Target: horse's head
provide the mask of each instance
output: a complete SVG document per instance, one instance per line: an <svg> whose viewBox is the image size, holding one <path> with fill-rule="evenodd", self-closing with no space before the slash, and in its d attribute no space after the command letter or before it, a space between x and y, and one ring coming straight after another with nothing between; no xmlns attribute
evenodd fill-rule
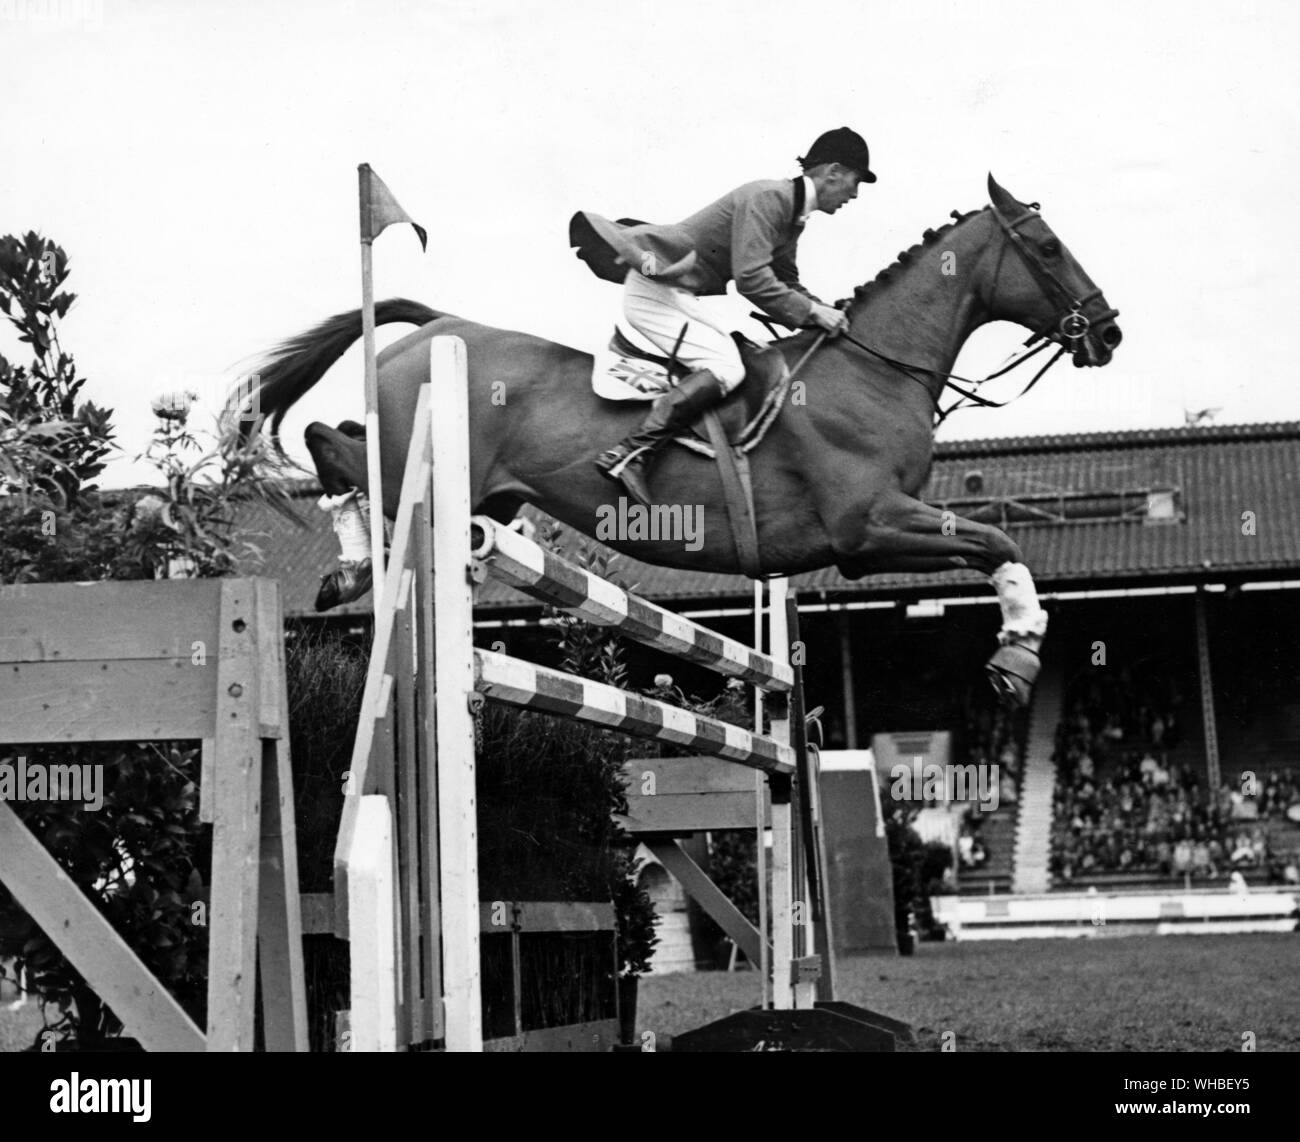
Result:
<svg viewBox="0 0 1300 1142"><path fill-rule="evenodd" d="M1115 320L1118 311L1108 306L1104 295L1038 213L1038 204L1022 204L988 175L997 249L987 286L985 302L993 318L1018 323L1070 349L1076 366L1107 364L1123 336Z"/></svg>

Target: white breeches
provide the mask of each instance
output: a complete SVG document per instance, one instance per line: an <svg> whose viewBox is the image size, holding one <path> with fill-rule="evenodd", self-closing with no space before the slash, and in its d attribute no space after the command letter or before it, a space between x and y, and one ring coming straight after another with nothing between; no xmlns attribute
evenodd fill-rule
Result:
<svg viewBox="0 0 1300 1142"><path fill-rule="evenodd" d="M707 299L699 298L688 291L652 280L635 271L629 271L624 285L624 312L627 322L666 355L671 355L677 346L677 359L691 369L707 369L717 377L728 393L744 379L745 370L737 347L719 314L714 313Z"/></svg>

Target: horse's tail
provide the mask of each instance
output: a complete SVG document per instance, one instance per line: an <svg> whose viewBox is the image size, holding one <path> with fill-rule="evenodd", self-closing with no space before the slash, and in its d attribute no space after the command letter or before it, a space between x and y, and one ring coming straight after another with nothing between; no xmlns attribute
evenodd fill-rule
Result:
<svg viewBox="0 0 1300 1142"><path fill-rule="evenodd" d="M357 309L330 317L316 326L285 341L272 350L227 402L227 413L238 412L241 437L246 440L257 430L264 418L269 417L272 438L277 437L282 420L290 408L323 377L326 372L362 334L362 311ZM376 326L401 321L423 326L444 315L420 303L396 297L376 304Z"/></svg>

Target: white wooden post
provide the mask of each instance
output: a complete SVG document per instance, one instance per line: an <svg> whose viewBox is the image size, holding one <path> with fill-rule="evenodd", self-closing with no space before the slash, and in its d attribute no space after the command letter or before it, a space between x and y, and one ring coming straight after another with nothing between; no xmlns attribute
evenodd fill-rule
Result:
<svg viewBox="0 0 1300 1142"><path fill-rule="evenodd" d="M794 957L793 922L794 909L792 804L788 799L771 798L772 849L772 987L774 1008L786 1010L795 1006L791 969ZM785 607L789 581L779 577L768 583L769 631L768 653L774 660L789 663L789 643ZM790 744L789 706L786 705L787 717L771 721L771 737L780 742Z"/></svg>
<svg viewBox="0 0 1300 1142"><path fill-rule="evenodd" d="M771 1001L771 971L769 947L769 906L767 890L767 858L768 782L765 773L755 772L755 787L756 849L755 853L758 905L758 929L761 937L759 970L761 983L761 1008L767 1010ZM753 646L760 652L763 648L765 587L762 579L753 582ZM754 686L754 730L756 734L764 734L764 690L760 687Z"/></svg>
<svg viewBox="0 0 1300 1142"><path fill-rule="evenodd" d="M479 899L477 852L476 767L473 718L468 703L475 686L472 623L473 590L468 578L471 545L470 434L466 346L459 337L433 337L430 348L431 401L429 430L433 435L433 538L434 668L437 681L435 756L427 761L437 766L439 809L438 827L441 879L440 923L443 947L443 989L447 1051L482 1051L483 1041L481 1011Z"/></svg>
<svg viewBox="0 0 1300 1142"><path fill-rule="evenodd" d="M397 1048L397 980L394 848L392 812L386 795L365 795L360 800L354 844L348 872L348 919L350 934L350 973L351 979L350 1050L354 1052L395 1052Z"/></svg>
<svg viewBox="0 0 1300 1142"><path fill-rule="evenodd" d="M770 654L773 658L788 664L791 660L790 636L787 609L789 590L789 578L782 577L770 580L771 634ZM789 848L789 868L792 902L799 905L799 921L804 935L802 955L814 953L813 930L808 901L807 869L800 883L794 883L794 849L793 806L784 806L783 812L788 821L785 830L785 842ZM791 980L792 1006L801 1009L813 1008L816 998L816 983L796 983ZM792 726L788 718L773 725L773 736L787 744L792 744ZM788 937L791 943L792 957L795 944L792 914L792 921ZM802 796L811 797L814 791L802 790ZM776 822L774 817L774 839L776 836Z"/></svg>

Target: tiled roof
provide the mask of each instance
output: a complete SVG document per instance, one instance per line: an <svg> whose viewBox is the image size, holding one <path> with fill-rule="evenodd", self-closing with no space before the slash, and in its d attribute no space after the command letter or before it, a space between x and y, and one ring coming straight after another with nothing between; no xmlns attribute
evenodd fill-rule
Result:
<svg viewBox="0 0 1300 1142"><path fill-rule="evenodd" d="M969 439L936 443L935 459L980 455L1008 455L1025 452L1093 450L1099 448L1127 448L1166 444L1209 443L1286 438L1295 438L1300 432L1300 422L1262 422L1245 424L1150 428L1036 436Z"/></svg>
<svg viewBox="0 0 1300 1142"><path fill-rule="evenodd" d="M1300 422L953 441L937 445L931 478L922 496L929 502L1008 527L1041 585L1107 585L1231 574L1265 577L1300 570ZM333 566L337 547L326 515L313 506L319 487L308 479L291 485L309 527L301 532L261 503L249 502L240 530L263 549L264 562L248 571L282 579L286 614L311 614L319 575ZM745 604L753 595L749 581L739 576L660 569L622 555L616 564L621 578L654 600ZM793 578L792 583L805 594L863 598L907 594L945 595L986 589L984 577L976 573L879 575L852 582L827 569ZM491 580L479 590L483 609L536 608L532 600ZM1172 522L1145 522L1147 491L1168 491L1181 518ZM330 615L369 614L370 597ZM978 470L983 483L973 504L966 477ZM1242 534L1245 512L1254 513L1255 535ZM1066 521L1028 522L1044 513Z"/></svg>

